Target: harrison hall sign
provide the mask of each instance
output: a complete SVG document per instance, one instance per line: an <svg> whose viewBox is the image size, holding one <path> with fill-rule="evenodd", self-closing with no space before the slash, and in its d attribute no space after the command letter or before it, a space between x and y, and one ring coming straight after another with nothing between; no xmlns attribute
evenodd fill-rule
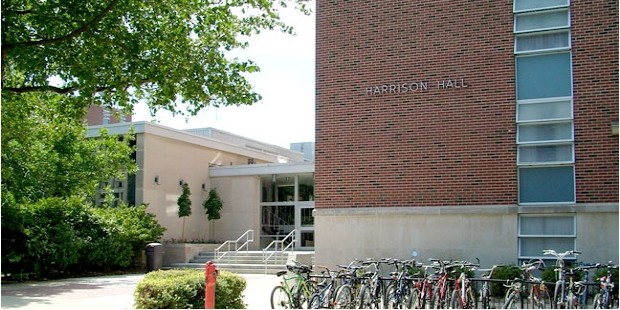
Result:
<svg viewBox="0 0 620 310"><path fill-rule="evenodd" d="M434 83L429 83L429 81L421 81L405 83L389 84L385 84L377 86L366 87L365 91L366 95L396 94L405 93L410 93L427 91L430 84L430 88L441 89L448 89L467 88L468 86L464 80L465 79L454 79L452 80L439 80Z"/></svg>

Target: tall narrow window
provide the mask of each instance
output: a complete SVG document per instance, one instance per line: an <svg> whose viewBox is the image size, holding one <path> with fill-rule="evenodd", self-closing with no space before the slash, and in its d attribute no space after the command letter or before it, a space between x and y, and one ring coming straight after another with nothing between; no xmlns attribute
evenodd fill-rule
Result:
<svg viewBox="0 0 620 310"><path fill-rule="evenodd" d="M536 204L575 203L574 138L572 96L572 70L570 46L570 17L568 0L535 1L531 0L514 0L514 21L517 112L516 118L517 130L518 200L521 205Z"/></svg>

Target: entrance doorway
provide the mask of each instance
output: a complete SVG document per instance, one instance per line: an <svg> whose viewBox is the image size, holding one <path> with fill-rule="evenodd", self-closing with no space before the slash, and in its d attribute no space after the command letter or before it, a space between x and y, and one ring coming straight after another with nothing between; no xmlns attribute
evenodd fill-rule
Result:
<svg viewBox="0 0 620 310"><path fill-rule="evenodd" d="M314 183L313 174L308 173L306 174L266 175L261 177L261 223L260 240L261 248L266 248L273 240L281 240L288 235L291 231L296 230L296 240L295 249L302 250L314 250L314 218L312 212L314 209Z"/></svg>

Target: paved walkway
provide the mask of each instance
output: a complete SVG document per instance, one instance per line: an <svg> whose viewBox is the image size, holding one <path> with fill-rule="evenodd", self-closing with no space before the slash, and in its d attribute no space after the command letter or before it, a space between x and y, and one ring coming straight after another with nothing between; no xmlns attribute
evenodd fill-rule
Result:
<svg viewBox="0 0 620 310"><path fill-rule="evenodd" d="M95 277L67 279L54 281L21 283L17 284L3 284L0 289L1 293L1 309L8 309L111 309L133 309L134 302L133 295L136 285L145 276L142 274L130 274L130 275ZM247 287L244 293L244 299L250 309L270 309L270 293L274 286L278 285L279 279L274 275L261 275L245 274L241 275L247 280Z"/></svg>

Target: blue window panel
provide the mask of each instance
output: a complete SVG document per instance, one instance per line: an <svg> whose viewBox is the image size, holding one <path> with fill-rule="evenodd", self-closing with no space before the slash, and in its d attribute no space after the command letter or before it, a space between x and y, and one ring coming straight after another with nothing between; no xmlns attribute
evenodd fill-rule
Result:
<svg viewBox="0 0 620 310"><path fill-rule="evenodd" d="M572 96L571 69L571 64L570 53L560 53L558 54L550 54L516 58L517 96L517 100L555 97Z"/></svg>
<svg viewBox="0 0 620 310"><path fill-rule="evenodd" d="M519 168L519 203L563 203L575 201L575 189L574 166L537 167L525 167Z"/></svg>

